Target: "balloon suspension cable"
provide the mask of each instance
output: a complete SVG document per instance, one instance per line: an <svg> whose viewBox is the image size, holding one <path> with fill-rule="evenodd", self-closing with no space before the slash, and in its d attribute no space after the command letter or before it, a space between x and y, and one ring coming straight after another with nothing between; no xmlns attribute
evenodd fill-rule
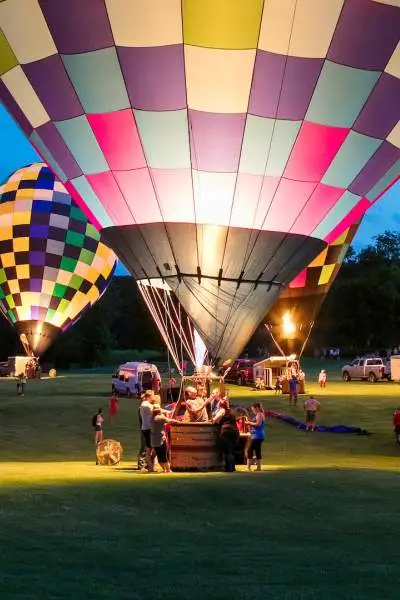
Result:
<svg viewBox="0 0 400 600"><path fill-rule="evenodd" d="M159 312L159 308L151 296L147 287L142 285L138 281L138 286L142 296L151 315L156 324L159 331L170 353L180 375L182 375L182 370L181 365L175 344L171 343L174 341L170 339L167 329L161 319L161 316Z"/></svg>
<svg viewBox="0 0 400 600"><path fill-rule="evenodd" d="M280 352L283 357L285 357L286 356L283 350L276 339L275 338L272 332L272 328L267 324L265 324L265 327L270 335L273 341L277 348Z"/></svg>
<svg viewBox="0 0 400 600"><path fill-rule="evenodd" d="M304 341L299 354L298 358L300 359L304 351L306 345L308 341L312 330L314 325L315 321L311 321L311 322L308 333Z"/></svg>
<svg viewBox="0 0 400 600"><path fill-rule="evenodd" d="M9 323L12 324L12 322L9 316L7 311L0 301L0 310L1 312Z"/></svg>
<svg viewBox="0 0 400 600"><path fill-rule="evenodd" d="M190 337L186 333L182 323L180 304L177 309L169 290L163 290L162 294L158 288L151 286L142 285L138 281L138 286L149 310L160 332L178 370L181 375L183 374L182 364L183 362L183 348L186 351L191 362L195 363L195 353L194 348L192 326L191 322L188 317L188 326Z"/></svg>
<svg viewBox="0 0 400 600"><path fill-rule="evenodd" d="M189 330L192 340L188 339L187 335L182 325L181 310L180 304L178 304L178 312L172 299L171 292L167 291L164 291L164 295L167 301L165 305L165 316L163 321L166 329L168 332L168 325L172 326L171 337L173 339L175 347L176 347L175 339L177 335L180 342L180 353L182 361L183 359L183 347L186 351L193 365L195 360L194 343L192 342L193 336L192 331L193 327L188 317ZM162 300L158 288L152 288L160 301ZM170 317L168 321L167 316ZM175 331L176 336L173 335Z"/></svg>

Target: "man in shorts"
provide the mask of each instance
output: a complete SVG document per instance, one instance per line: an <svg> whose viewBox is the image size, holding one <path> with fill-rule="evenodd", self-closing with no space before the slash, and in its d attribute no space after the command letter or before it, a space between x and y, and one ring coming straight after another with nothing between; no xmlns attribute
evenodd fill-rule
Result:
<svg viewBox="0 0 400 600"><path fill-rule="evenodd" d="M146 390L142 397L142 401L139 410L139 418L141 430L141 446L139 451L138 464L138 469L144 468L149 472L153 472L154 466L152 457L151 438L151 431L153 415L153 406L155 402L154 390Z"/></svg>
<svg viewBox="0 0 400 600"><path fill-rule="evenodd" d="M320 406L320 402L311 395L304 403L304 408L306 415L306 431L314 431L316 426L316 413Z"/></svg>

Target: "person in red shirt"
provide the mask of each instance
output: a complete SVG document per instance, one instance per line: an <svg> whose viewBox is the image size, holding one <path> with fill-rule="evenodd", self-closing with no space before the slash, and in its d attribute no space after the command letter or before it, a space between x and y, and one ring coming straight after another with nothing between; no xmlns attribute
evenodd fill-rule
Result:
<svg viewBox="0 0 400 600"><path fill-rule="evenodd" d="M400 444L400 407L394 411L393 416L393 425L395 433L397 443Z"/></svg>
<svg viewBox="0 0 400 600"><path fill-rule="evenodd" d="M110 396L109 405L109 410L110 422L114 416L116 416L119 411L119 406L118 399L116 393L117 392L113 392L111 398Z"/></svg>

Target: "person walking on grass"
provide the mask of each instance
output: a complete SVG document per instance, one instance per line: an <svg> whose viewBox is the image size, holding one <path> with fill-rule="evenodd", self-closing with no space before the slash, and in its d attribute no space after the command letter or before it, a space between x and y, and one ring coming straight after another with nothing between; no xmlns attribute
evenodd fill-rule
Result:
<svg viewBox="0 0 400 600"><path fill-rule="evenodd" d="M114 417L118 414L119 410L119 405L117 395L115 391L113 391L111 398L110 396L109 405L109 412L110 422L112 421L113 417Z"/></svg>
<svg viewBox="0 0 400 600"><path fill-rule="evenodd" d="M306 415L306 431L310 431L314 432L316 425L316 414L320 407L320 402L311 395L304 403L304 408Z"/></svg>
<svg viewBox="0 0 400 600"><path fill-rule="evenodd" d="M293 374L290 379L289 382L289 405L297 406L298 392L298 382L297 378L295 374Z"/></svg>
<svg viewBox="0 0 400 600"><path fill-rule="evenodd" d="M21 395L23 396L25 395L26 377L25 373L22 372L18 375L17 380L17 395Z"/></svg>
<svg viewBox="0 0 400 600"><path fill-rule="evenodd" d="M250 434L251 438L247 453L247 467L249 471L251 471L251 467L254 463L254 455L255 457L256 471L261 471L262 459L262 444L265 439L265 433L264 429L265 425L265 415L263 407L260 403L255 403L249 408L253 414L254 418L253 420L247 420L247 423L250 427Z"/></svg>
<svg viewBox="0 0 400 600"><path fill-rule="evenodd" d="M320 388L325 388L326 386L327 378L327 374L325 370L323 369L319 372L318 380Z"/></svg>
<svg viewBox="0 0 400 600"><path fill-rule="evenodd" d="M94 441L96 449L97 451L97 447L101 442L103 438L103 429L104 417L102 413L102 409L100 408L99 408L97 413L92 417L92 425L94 428L95 434ZM96 457L96 464L98 464L98 461Z"/></svg>

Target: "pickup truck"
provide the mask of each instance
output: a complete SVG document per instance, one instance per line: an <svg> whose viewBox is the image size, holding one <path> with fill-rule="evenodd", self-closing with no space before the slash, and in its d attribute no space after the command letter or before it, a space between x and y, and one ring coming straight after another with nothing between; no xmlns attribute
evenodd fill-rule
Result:
<svg viewBox="0 0 400 600"><path fill-rule="evenodd" d="M351 381L351 379L356 379L367 380L372 383L384 379L390 380L390 369L381 357L369 357L367 358L358 358L354 360L349 364L342 367L342 377L344 381Z"/></svg>

